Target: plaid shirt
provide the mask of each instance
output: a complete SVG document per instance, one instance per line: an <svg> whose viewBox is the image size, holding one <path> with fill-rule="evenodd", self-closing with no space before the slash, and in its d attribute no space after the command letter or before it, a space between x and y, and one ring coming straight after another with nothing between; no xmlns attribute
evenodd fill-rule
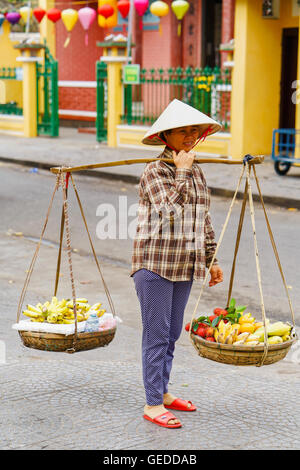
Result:
<svg viewBox="0 0 300 470"><path fill-rule="evenodd" d="M133 249L131 276L140 269L145 268L171 281L203 280L205 275L205 268L209 266L216 248L215 236L209 212L210 198L205 178L199 164L193 164L192 169L177 169L175 165L159 161L147 164L141 178L139 188L139 205L137 229ZM160 157L172 158L172 152L166 148Z"/></svg>

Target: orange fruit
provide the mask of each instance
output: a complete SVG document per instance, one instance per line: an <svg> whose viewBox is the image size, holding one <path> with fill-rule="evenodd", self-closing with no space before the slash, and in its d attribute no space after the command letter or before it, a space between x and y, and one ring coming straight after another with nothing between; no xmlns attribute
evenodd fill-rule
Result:
<svg viewBox="0 0 300 470"><path fill-rule="evenodd" d="M255 328L253 323L242 323L240 326L240 333L244 333L246 332L253 333Z"/></svg>
<svg viewBox="0 0 300 470"><path fill-rule="evenodd" d="M263 322L255 322L254 325L254 331L255 331L259 328L263 326L264 326Z"/></svg>
<svg viewBox="0 0 300 470"><path fill-rule="evenodd" d="M242 315L239 319L239 324L248 323L254 323L255 320L254 317L251 316L251 314L244 314L246 315Z"/></svg>

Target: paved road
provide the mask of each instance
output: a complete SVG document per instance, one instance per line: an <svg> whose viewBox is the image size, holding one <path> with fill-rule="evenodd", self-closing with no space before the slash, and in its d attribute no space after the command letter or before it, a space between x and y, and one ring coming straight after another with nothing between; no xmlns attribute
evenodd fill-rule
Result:
<svg viewBox="0 0 300 470"><path fill-rule="evenodd" d="M187 334L183 331L177 346L170 388L172 393L194 401L198 406L198 412L190 415L178 413L184 426L175 432L156 427L142 419L144 399L140 361L141 324L138 304L132 283L128 277L130 240L97 241L96 248L102 262L104 275L112 293L118 314L124 320L118 327L116 337L109 347L70 355L24 349L11 325L15 320L17 303L35 245L31 238L38 238L49 197L49 189L53 184L53 178L44 173L32 174L13 167L1 167L0 179L1 218L0 223L0 271L1 313L0 333L1 345L6 345L6 364L0 364L1 426L0 449L127 449L131 450L194 449L300 449L298 393L300 378L298 348L294 348L285 360L271 366L259 368L253 367L237 368L198 358L190 343ZM295 305L300 296L294 281L299 277L295 253L300 214L272 208L270 216L277 240L290 238L290 245L285 244L280 251ZM74 244L80 251L73 253L74 269L78 296L85 296L94 301L99 299L106 303L102 288L90 257L86 256L87 247L78 224L74 223L72 232ZM130 202L136 199L136 188L78 178L78 182L93 235L97 222L95 212L98 205L104 201L117 201L119 194L127 194ZM54 280L56 249L51 243L42 247L25 303L48 299L52 294ZM248 258L253 248L248 228L243 235L251 247L241 249L240 258L241 268L237 278L237 292L242 291L244 295L235 297L250 303L255 309L259 303L255 288L255 271ZM272 317L281 318L284 312L284 293L280 294L270 258L264 269L269 268L264 278L272 294L267 295L268 301L273 299ZM224 270L228 271L232 254L231 247L237 219L236 213L224 244L221 257ZM206 291L203 300L203 310L220 303L226 294L226 285ZM216 231L220 232L228 200L212 199L212 210ZM61 207L57 203L45 238L53 242L57 240ZM70 288L67 272L67 263L64 259L59 296L63 296ZM185 322L190 319L199 288L195 285L185 314ZM262 214L258 211L257 232L261 231ZM266 240L262 237L262 251L265 256L267 248ZM78 222L72 205L71 217Z"/></svg>

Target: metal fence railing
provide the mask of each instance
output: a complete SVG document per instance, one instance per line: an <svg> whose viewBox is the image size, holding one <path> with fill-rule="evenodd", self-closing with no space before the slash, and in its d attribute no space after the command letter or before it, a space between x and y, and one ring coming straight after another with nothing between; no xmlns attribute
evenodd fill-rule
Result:
<svg viewBox="0 0 300 470"><path fill-rule="evenodd" d="M19 116L23 114L22 103L22 68L10 67L0 67L0 114L11 115L15 115Z"/></svg>
<svg viewBox="0 0 300 470"><path fill-rule="evenodd" d="M121 117L122 123L130 124L151 125L157 118L169 103L175 98L179 99L187 103L218 121L223 125L223 132L230 132L230 126L231 75L229 70L221 70L217 68L212 69L207 67L203 69L197 68L193 69L189 67L185 69L179 68L165 70L163 69L142 69L140 76L140 84L136 85L124 85L124 111Z"/></svg>

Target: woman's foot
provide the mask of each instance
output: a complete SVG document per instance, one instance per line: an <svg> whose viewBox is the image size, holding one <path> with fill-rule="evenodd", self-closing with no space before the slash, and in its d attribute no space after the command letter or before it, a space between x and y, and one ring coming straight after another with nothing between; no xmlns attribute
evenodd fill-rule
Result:
<svg viewBox="0 0 300 470"><path fill-rule="evenodd" d="M195 405L194 405L189 401L180 399L176 397L169 393L165 393L163 396L163 404L168 408L180 411L195 411L196 409Z"/></svg>
<svg viewBox="0 0 300 470"><path fill-rule="evenodd" d="M154 406L146 405L145 404L144 410L144 414L148 416L152 419L154 419L159 416L163 415L163 414L168 412L168 411L164 406L163 404ZM180 424L180 421L176 418L168 421L168 425L171 425Z"/></svg>

